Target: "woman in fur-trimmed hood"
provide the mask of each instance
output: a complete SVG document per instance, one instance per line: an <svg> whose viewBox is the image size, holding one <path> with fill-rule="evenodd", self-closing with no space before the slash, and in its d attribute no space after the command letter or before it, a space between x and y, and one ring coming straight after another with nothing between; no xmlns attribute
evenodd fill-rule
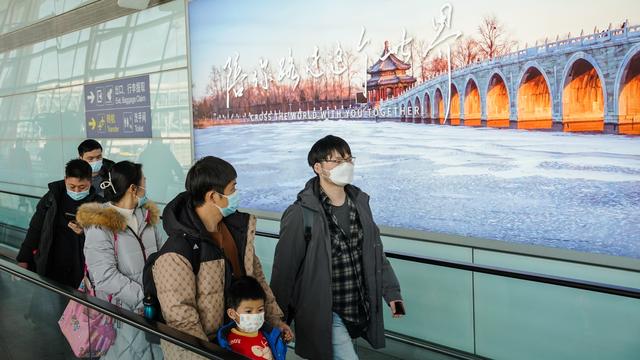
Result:
<svg viewBox="0 0 640 360"><path fill-rule="evenodd" d="M119 307L142 315L143 308L143 270L147 257L159 250L162 244L160 232L156 225L159 220L159 210L153 202L147 201L145 188L146 182L141 165L126 161L114 165L108 174L108 178L101 185L104 191L107 202L103 204L93 203L82 205L79 209L76 217L78 222L85 230L84 252L89 275L95 289L97 297L109 301ZM116 323L117 339L102 359L158 359L162 356L159 346L148 343L144 333L130 326Z"/></svg>

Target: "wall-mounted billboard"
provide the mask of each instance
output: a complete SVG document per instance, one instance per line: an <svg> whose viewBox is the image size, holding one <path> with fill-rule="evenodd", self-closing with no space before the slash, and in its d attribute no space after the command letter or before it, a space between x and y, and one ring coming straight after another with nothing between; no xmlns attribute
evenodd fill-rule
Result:
<svg viewBox="0 0 640 360"><path fill-rule="evenodd" d="M189 6L195 156L215 155L228 160L237 168L242 207L283 212L313 173L305 160L314 141L330 133L347 139L356 158L354 183L370 194L373 213L379 225L640 258L640 59L640 2L627 0L593 2L589 7L582 1L490 2L456 1L437 3L422 1L308 1L250 2L191 0Z"/></svg>

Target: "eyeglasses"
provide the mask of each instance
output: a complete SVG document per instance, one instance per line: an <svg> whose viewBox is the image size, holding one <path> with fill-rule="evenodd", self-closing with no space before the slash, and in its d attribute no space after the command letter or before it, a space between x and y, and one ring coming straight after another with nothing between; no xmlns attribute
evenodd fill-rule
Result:
<svg viewBox="0 0 640 360"><path fill-rule="evenodd" d="M323 161L328 162L334 163L339 165L346 162L350 163L354 163L354 162L356 158L354 157L348 157L350 158L342 159L327 159Z"/></svg>

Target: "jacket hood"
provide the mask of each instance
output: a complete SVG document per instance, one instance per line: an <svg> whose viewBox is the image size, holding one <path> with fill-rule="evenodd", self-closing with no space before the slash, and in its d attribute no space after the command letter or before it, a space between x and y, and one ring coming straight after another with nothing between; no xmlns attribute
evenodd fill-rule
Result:
<svg viewBox="0 0 640 360"><path fill-rule="evenodd" d="M168 235L182 237L186 235L209 241L211 241L210 236L196 212L191 195L187 192L182 192L173 199L165 208L163 212L163 227ZM249 221L250 215L245 213L236 212L222 219L224 224L228 227L232 234L240 234L241 238L246 237L247 228Z"/></svg>
<svg viewBox="0 0 640 360"><path fill-rule="evenodd" d="M108 178L108 173L115 164L115 162L106 158L103 158L103 163L102 167L99 171L98 174L104 179Z"/></svg>
<svg viewBox="0 0 640 360"><path fill-rule="evenodd" d="M163 212L163 228L169 236L183 236L187 235L199 238L207 238L208 236L205 228L195 211L195 207L188 192L182 192L167 204Z"/></svg>
<svg viewBox="0 0 640 360"><path fill-rule="evenodd" d="M307 181L303 190L298 193L297 198L301 205L317 211L321 210L320 197L320 183L319 178L316 176ZM350 184L345 186L345 191L350 198L355 202L364 201L368 201L368 195L359 188Z"/></svg>
<svg viewBox="0 0 640 360"><path fill-rule="evenodd" d="M125 217L112 208L105 204L93 202L81 205L78 210L76 217L76 219L79 225L84 228L91 226L95 226L105 228L111 231L116 232L126 229L127 223ZM146 211L145 220L149 225L156 225L159 220L159 210L156 204L152 201L148 201L143 207Z"/></svg>
<svg viewBox="0 0 640 360"><path fill-rule="evenodd" d="M48 184L49 191L53 194L56 199L60 199L62 194L63 195L66 191L66 186L64 182L64 180L57 180L59 181L55 181Z"/></svg>

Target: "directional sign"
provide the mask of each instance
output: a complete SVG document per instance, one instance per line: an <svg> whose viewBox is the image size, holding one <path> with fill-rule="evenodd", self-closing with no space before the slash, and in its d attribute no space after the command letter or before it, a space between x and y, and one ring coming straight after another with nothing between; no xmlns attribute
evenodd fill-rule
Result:
<svg viewBox="0 0 640 360"><path fill-rule="evenodd" d="M152 134L152 127L150 105L149 75L135 77L85 85L84 92L86 128L87 137L94 138L150 138Z"/></svg>

